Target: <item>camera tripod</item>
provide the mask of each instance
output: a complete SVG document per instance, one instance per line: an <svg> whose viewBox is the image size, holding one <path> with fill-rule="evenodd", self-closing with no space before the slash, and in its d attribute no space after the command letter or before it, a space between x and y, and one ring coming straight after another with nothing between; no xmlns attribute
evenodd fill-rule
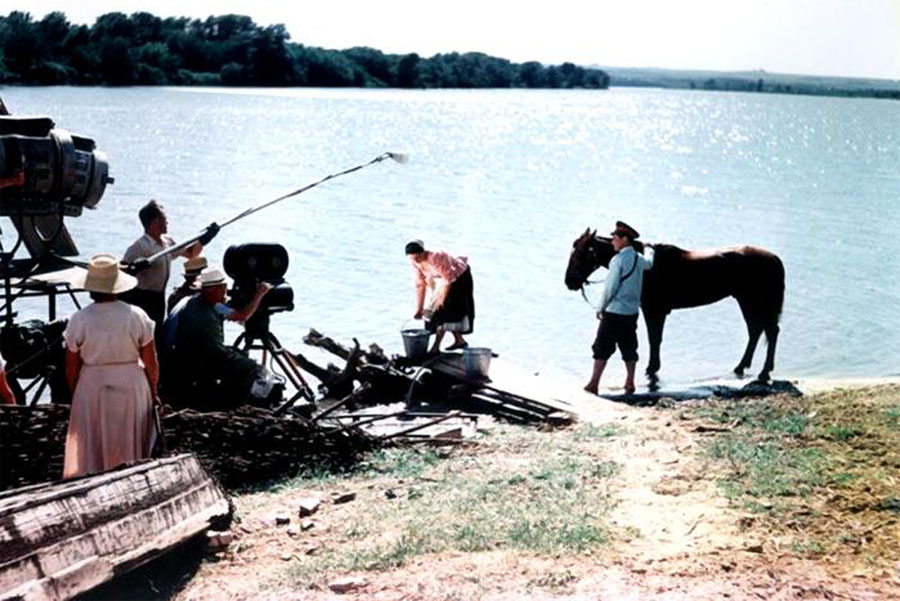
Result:
<svg viewBox="0 0 900 601"><path fill-rule="evenodd" d="M291 407L301 396L311 403L316 399L314 393L303 377L300 370L289 351L284 349L279 341L271 332L269 328L269 313L265 311L260 311L245 322L245 331L240 334L232 346L248 353L252 350L262 350L262 365L267 364L269 354L279 366L282 372L297 391L292 397L282 404L282 407Z"/></svg>

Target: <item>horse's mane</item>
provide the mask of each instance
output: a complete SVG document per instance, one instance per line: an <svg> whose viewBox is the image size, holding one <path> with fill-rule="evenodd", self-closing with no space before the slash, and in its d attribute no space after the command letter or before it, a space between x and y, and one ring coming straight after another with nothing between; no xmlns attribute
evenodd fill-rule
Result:
<svg viewBox="0 0 900 601"><path fill-rule="evenodd" d="M684 253L685 251L679 247L670 244L656 243L647 243L637 240L632 241L632 245L639 254L644 254L644 249L648 246L653 248L655 252L661 252L665 254L674 253ZM595 236L596 239L603 243L611 245L611 238L603 236Z"/></svg>

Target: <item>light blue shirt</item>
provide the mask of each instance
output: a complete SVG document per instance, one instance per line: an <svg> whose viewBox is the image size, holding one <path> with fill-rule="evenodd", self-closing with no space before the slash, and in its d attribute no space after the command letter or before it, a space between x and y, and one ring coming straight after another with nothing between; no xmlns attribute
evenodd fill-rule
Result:
<svg viewBox="0 0 900 601"><path fill-rule="evenodd" d="M177 333L179 319L181 312L194 295L190 295L181 299L171 310L164 324L163 337L164 349L170 349L174 347ZM217 303L214 307L215 313L224 318L234 313L235 310L223 303Z"/></svg>
<svg viewBox="0 0 900 601"><path fill-rule="evenodd" d="M654 261L654 252L651 247L645 246L644 251L645 255L640 255L630 245L621 249L610 261L608 268L609 272L606 278L599 310L623 315L636 315L639 311L644 271L651 269Z"/></svg>

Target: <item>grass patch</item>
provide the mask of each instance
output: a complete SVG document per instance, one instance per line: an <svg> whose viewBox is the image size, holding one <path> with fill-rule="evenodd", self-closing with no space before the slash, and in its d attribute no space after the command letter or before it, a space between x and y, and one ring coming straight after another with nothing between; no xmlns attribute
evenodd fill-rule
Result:
<svg viewBox="0 0 900 601"><path fill-rule="evenodd" d="M850 391L844 389L804 398L774 397L767 399L714 402L692 409L693 416L732 425L730 430L706 438L705 449L709 457L726 466L726 475L720 481L721 488L734 505L758 515L757 526L769 533L793 538L792 549L799 556L847 556L843 565L856 565L868 570L886 570L900 559L900 522L887 511L892 499L900 499L900 414L900 385Z"/></svg>
<svg viewBox="0 0 900 601"><path fill-rule="evenodd" d="M404 478L416 478L421 476L425 471L439 462L442 455L433 449L426 449L422 451L408 447L398 447L379 450L373 453L367 461L362 464L361 471L367 476L373 478L386 475Z"/></svg>
<svg viewBox="0 0 900 601"><path fill-rule="evenodd" d="M328 573L393 569L407 564L414 557L432 553L510 550L551 557L590 553L606 544L610 535L604 518L612 506L608 493L609 479L616 474L617 465L607 460L605 440L614 434L580 428L549 433L508 426L483 441L476 449L462 449L443 457L431 450L395 449L375 454L361 476L376 488L389 488L397 494L390 500L378 495L377 501L362 504L359 500L346 521L332 527L333 544L319 555L297 559L284 576L292 586L309 586L321 581Z"/></svg>
<svg viewBox="0 0 900 601"><path fill-rule="evenodd" d="M604 424L600 425L588 424L580 424L572 431L572 438L577 441L608 439L621 434L625 431L620 425L614 424Z"/></svg>

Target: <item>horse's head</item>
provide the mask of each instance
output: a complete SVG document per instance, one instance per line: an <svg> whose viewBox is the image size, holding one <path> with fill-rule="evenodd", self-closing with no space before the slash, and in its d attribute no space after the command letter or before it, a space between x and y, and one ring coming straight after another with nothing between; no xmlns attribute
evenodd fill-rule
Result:
<svg viewBox="0 0 900 601"><path fill-rule="evenodd" d="M577 290L583 287L591 273L602 266L607 267L610 260L615 254L610 238L601 237L596 235L596 229L593 233L589 228L574 241L565 277L565 284L571 290Z"/></svg>

